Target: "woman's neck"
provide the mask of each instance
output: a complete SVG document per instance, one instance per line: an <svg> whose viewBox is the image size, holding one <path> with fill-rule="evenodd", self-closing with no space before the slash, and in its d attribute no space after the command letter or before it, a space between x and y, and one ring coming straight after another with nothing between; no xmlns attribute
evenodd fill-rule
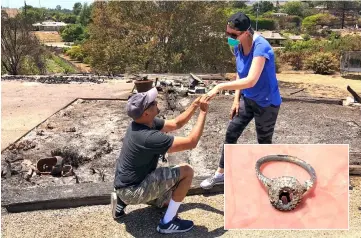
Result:
<svg viewBox="0 0 361 238"><path fill-rule="evenodd" d="M250 53L252 46L253 42L253 38L251 37L247 38L247 42L246 40L242 45L242 50L244 55L246 56Z"/></svg>

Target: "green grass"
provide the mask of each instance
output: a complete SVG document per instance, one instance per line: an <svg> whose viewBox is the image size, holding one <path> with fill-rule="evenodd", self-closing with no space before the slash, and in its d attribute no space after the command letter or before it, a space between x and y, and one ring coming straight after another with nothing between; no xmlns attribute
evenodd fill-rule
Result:
<svg viewBox="0 0 361 238"><path fill-rule="evenodd" d="M46 65L48 74L49 73L76 73L77 71L77 69L73 66L70 64L65 62L59 57L53 54L52 53L51 57L46 60Z"/></svg>

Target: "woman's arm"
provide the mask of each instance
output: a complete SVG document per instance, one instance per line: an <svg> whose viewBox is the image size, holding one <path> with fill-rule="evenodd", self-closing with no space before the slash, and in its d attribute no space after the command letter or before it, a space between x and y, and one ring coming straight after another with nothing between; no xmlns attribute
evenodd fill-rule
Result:
<svg viewBox="0 0 361 238"><path fill-rule="evenodd" d="M207 93L211 98L215 96L219 91L224 90L240 90L253 87L258 81L259 78L263 70L265 64L266 58L264 57L258 56L260 57L255 57L252 61L252 62L249 73L247 77L241 80L237 80L230 82L225 83L221 83L214 87L211 91Z"/></svg>
<svg viewBox="0 0 361 238"><path fill-rule="evenodd" d="M241 90L235 90L235 93L234 102L239 102L240 100L240 94ZM236 72L236 81L240 80L238 72Z"/></svg>

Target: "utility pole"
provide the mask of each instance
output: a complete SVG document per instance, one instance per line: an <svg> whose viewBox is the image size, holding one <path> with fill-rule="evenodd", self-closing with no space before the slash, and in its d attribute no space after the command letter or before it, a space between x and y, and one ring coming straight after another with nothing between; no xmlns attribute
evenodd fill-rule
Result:
<svg viewBox="0 0 361 238"><path fill-rule="evenodd" d="M26 7L27 9L26 1L24 0L24 12L26 18Z"/></svg>
<svg viewBox="0 0 361 238"><path fill-rule="evenodd" d="M256 24L256 32L258 29L258 22L259 8L259 2L258 0L257 11Z"/></svg>

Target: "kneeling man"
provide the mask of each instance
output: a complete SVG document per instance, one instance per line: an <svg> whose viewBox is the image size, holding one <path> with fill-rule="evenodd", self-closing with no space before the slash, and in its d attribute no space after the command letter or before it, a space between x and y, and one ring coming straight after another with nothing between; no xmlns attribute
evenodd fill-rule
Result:
<svg viewBox="0 0 361 238"><path fill-rule="evenodd" d="M116 219L125 214L124 210L127 205L134 204L151 204L160 207L168 207L164 217L160 221L156 231L163 233L186 232L193 228L193 222L180 219L177 215L178 208L185 197L191 185L194 171L189 164L182 164L171 167L161 167L157 168L158 160L167 153L171 153L188 150L195 148L202 134L208 109L208 99L205 97L200 97L193 101L189 108L176 118L171 120L164 120L156 117L160 112L158 108L156 100L158 93L155 87L145 93L138 93L129 98L127 105L127 113L133 120L130 124L125 135L120 155L116 163L116 168L114 184L114 191L112 194L112 206L113 218ZM186 137L178 137L165 134L165 133L179 129L185 125L191 118L199 107L200 111L197 122L190 134Z"/></svg>

